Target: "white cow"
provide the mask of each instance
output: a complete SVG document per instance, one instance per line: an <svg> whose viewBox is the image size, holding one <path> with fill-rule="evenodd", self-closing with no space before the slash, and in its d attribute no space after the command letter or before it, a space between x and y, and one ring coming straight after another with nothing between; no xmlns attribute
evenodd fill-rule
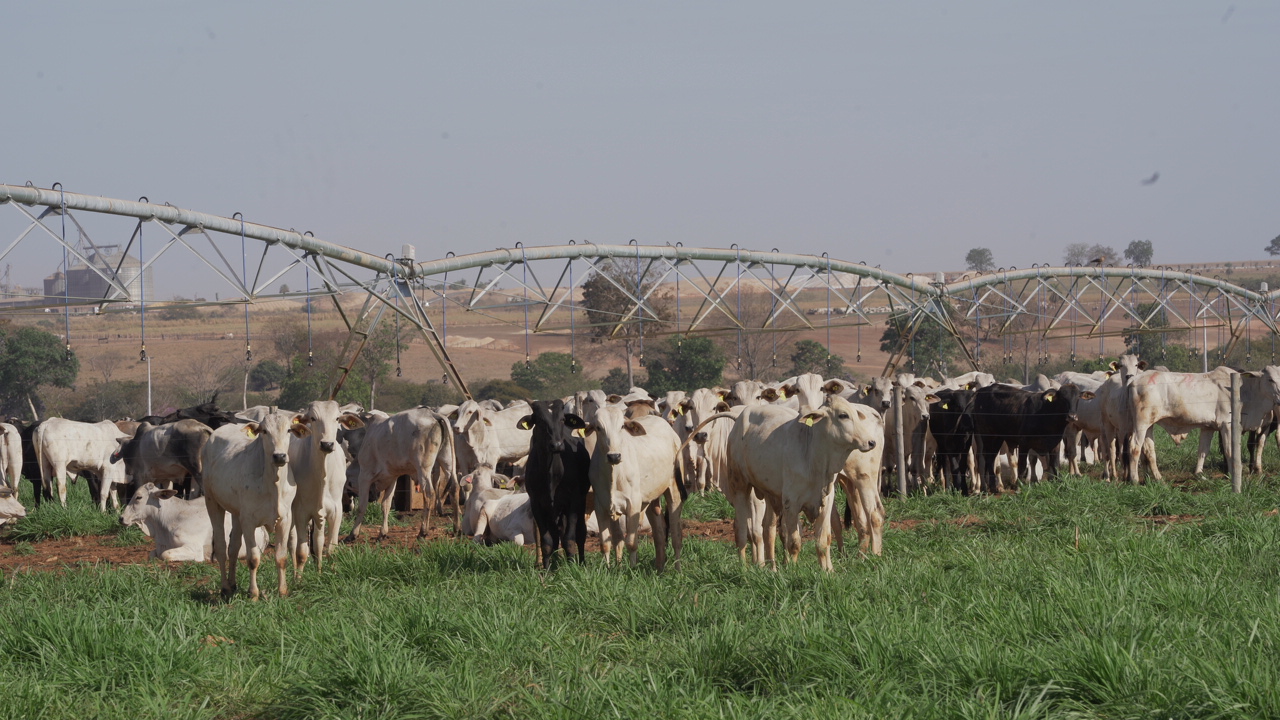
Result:
<svg viewBox="0 0 1280 720"><path fill-rule="evenodd" d="M667 538L670 533L673 563L679 567L682 545L681 506L683 491L677 462L681 444L679 437L667 422L655 414L629 418L623 408L611 406L600 409L589 431L597 437L591 456L590 475L602 549L606 562L610 562L614 545L625 538L631 566L636 566L641 513L646 515L652 528L656 552L655 565L659 571L665 567ZM665 516L659 501L665 496L667 503Z"/></svg>
<svg viewBox="0 0 1280 720"><path fill-rule="evenodd" d="M494 410L491 406L468 400L462 404L451 418L455 445L456 471L463 474L471 473L479 463L486 462L496 467L501 462L517 462L528 455L532 432L517 427L518 421L529 413L529 405L521 400L504 409ZM475 428L480 423L484 428Z"/></svg>
<svg viewBox="0 0 1280 720"><path fill-rule="evenodd" d="M837 478L844 489L861 551L877 555L882 554L883 538L883 528L887 518L880 490L881 467L885 444L881 442L866 452L854 452L850 454ZM872 408L857 408L866 415L861 421L872 434L884 435L884 418ZM833 511L831 519L838 546L843 549L843 524Z"/></svg>
<svg viewBox="0 0 1280 720"><path fill-rule="evenodd" d="M537 535L530 499L528 493L512 493L485 501L479 511L472 539L477 543L510 541L517 545L532 544Z"/></svg>
<svg viewBox="0 0 1280 720"><path fill-rule="evenodd" d="M8 486L14 490L18 490L23 461L22 446L20 431L14 425L7 423L0 423L0 476L0 481L7 481Z"/></svg>
<svg viewBox="0 0 1280 720"><path fill-rule="evenodd" d="M127 480L124 464L111 462L112 455L120 448L117 439L129 437L110 420L92 424L57 418L52 418L40 424L33 436L33 446L40 463L42 484L47 488L56 481L60 503L65 507L67 490L66 479L69 473L73 479L82 470L91 472L100 479L100 509L105 511L108 497L117 508L119 500L114 488L114 484L125 484Z"/></svg>
<svg viewBox="0 0 1280 720"><path fill-rule="evenodd" d="M305 406L300 413L301 421L310 431L307 435L290 439L289 464L297 485L297 491L292 504L294 527L290 542L295 545L297 566L304 569L314 544L318 571L322 571L323 557L337 544L342 516L342 494L346 479L347 462L345 454L337 443L339 429L351 430L365 425L355 412L343 412L336 401L314 401Z"/></svg>
<svg viewBox="0 0 1280 720"><path fill-rule="evenodd" d="M1229 437L1230 409L1230 377L1235 371L1225 367L1218 367L1208 373L1176 373L1147 370L1132 377L1126 385L1133 423L1128 462L1131 481L1136 482L1139 476L1139 457L1144 439L1154 425L1159 424L1173 432L1185 432L1198 427L1201 431L1195 474L1202 473L1205 458L1212 443L1213 431L1217 431L1222 437ZM1156 480L1162 479L1157 466L1153 462L1152 473ZM1223 455L1230 461L1229 448L1224 447Z"/></svg>
<svg viewBox="0 0 1280 720"><path fill-rule="evenodd" d="M843 470L852 452L869 452L883 445L883 426L873 411L833 396L829 405L802 416L788 409L770 406L746 408L736 419L728 440L728 484L749 487L765 499L768 511L763 522L763 547L755 554L776 567L773 555L775 525L770 515L780 516L789 560L796 563L801 549L799 516L802 511L816 524L818 554L822 568L830 572L831 515L836 474Z"/></svg>
<svg viewBox="0 0 1280 720"><path fill-rule="evenodd" d="M20 502L18 498L18 491L5 486L0 486L0 526L3 526L8 521L26 516L26 512L24 507Z"/></svg>
<svg viewBox="0 0 1280 720"><path fill-rule="evenodd" d="M250 597L256 600L260 596L257 580L257 571L262 554L255 544L257 528L270 528L275 534L279 592L283 596L288 594L285 571L289 534L292 528L292 504L297 491L296 483L289 466L289 448L292 437L304 437L311 432L298 415L274 410L259 422L226 425L216 429L200 453L204 474L204 498L213 533L213 558L221 573L221 589L224 598L230 598L236 591L236 565L241 545L251 546L246 558L250 573ZM230 548L228 548L225 521L227 512L231 517Z"/></svg>
<svg viewBox="0 0 1280 720"><path fill-rule="evenodd" d="M511 494L511 490L496 487L495 476L492 465L483 462L470 474L461 479L461 484L465 487L470 485L461 519L461 534L466 537L475 535L474 529L479 518L481 510L486 502Z"/></svg>
<svg viewBox="0 0 1280 720"><path fill-rule="evenodd" d="M377 490L383 510L383 520L379 537L387 537L389 532L390 499L399 475L410 475L425 501L418 537L426 537L436 489L433 476L439 456L443 453L447 463L447 473L457 489L453 464L452 433L448 419L426 408L413 408L384 418L366 419L366 431L357 457L360 468L357 484L358 503L353 526L346 540L351 543L358 537L363 525L371 490ZM454 525L460 528L460 497L454 496Z"/></svg>
<svg viewBox="0 0 1280 720"><path fill-rule="evenodd" d="M135 525L155 541L155 547L148 556L170 562L202 562L210 559L212 551L212 526L204 499L185 500L177 497L179 491L172 489L161 489L153 483L147 483L139 488L123 510L121 521L124 526ZM260 552L266 548L269 538L265 529L257 528L254 542ZM224 529L226 542L230 540L231 523L227 522ZM241 546L238 558L246 557L248 546Z"/></svg>

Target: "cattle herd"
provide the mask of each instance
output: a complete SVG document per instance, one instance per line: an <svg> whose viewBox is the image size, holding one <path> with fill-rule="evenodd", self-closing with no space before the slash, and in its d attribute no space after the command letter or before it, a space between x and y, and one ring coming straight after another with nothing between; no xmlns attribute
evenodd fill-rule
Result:
<svg viewBox="0 0 1280 720"><path fill-rule="evenodd" d="M1231 421L1230 376L1241 374L1242 428L1249 438L1250 470L1261 472L1262 443L1280 418L1280 367L1245 373L1221 366L1209 373L1173 373L1126 354L1107 372L1042 375L1031 385L1000 383L980 371L940 381L906 374L861 384L807 374L772 384L752 381L655 397L638 387L623 397L595 390L560 399L414 408L393 415L319 400L296 412L261 406L235 414L218 409L214 401L163 416L87 423L55 418L33 423L0 423L0 523L26 514L16 495L21 476L33 482L35 502L66 501L67 481L83 476L103 512L126 491L121 523L138 526L156 542L152 556L169 561L215 561L225 597L236 593L236 565L242 557L250 569L250 597L258 598L257 567L273 536L280 594L287 594L286 564L299 573L314 554L318 572L337 543L344 511L355 510L349 542L361 535L370 498L378 498L383 511L379 537L388 535L392 492L406 475L424 499L419 535L425 537L432 513L451 505L455 531L476 541L533 544L544 569L561 547L570 560L584 561L587 535L598 533L606 564L627 554L635 566L640 532L652 534L657 568L681 562L681 507L689 493L721 491L734 510L734 539L741 559L773 567L778 526L790 561L799 559L802 513L812 524L821 566L831 570L830 546L852 525L862 551L881 554L885 495L901 472L916 492L997 493L1019 481L1056 474L1062 462L1079 474L1081 461L1101 463L1103 478L1138 482L1142 462L1160 479L1151 428L1160 424L1178 443L1191 429L1200 429L1199 473L1215 432L1224 437ZM843 516L835 509L838 482L847 500Z"/></svg>

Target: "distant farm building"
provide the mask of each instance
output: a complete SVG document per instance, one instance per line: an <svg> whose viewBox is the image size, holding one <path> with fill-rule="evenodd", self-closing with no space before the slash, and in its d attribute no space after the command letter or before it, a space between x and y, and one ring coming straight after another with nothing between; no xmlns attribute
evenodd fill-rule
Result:
<svg viewBox="0 0 1280 720"><path fill-rule="evenodd" d="M139 302L142 298L155 299L153 270L149 267L143 272L139 259L131 255L122 253L119 245L105 245L85 249L88 263L80 262L72 265L66 273L59 271L43 279L44 295L55 298L66 296L72 299L126 299L111 287L107 279L114 276L120 284L128 290L128 300Z"/></svg>

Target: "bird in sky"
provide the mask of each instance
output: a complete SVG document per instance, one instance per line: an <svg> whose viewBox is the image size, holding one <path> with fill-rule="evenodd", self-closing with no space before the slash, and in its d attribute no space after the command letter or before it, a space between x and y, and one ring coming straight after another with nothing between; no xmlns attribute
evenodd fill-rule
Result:
<svg viewBox="0 0 1280 720"><path fill-rule="evenodd" d="M1148 178L1142 180L1141 184L1145 186L1149 186L1155 184L1158 180L1160 176L1160 172L1154 172L1153 175Z"/></svg>

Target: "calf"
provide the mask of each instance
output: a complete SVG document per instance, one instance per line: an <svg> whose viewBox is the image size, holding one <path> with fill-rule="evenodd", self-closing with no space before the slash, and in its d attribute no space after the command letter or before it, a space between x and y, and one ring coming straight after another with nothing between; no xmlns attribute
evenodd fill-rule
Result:
<svg viewBox="0 0 1280 720"><path fill-rule="evenodd" d="M646 515L652 528L656 554L655 565L659 571L665 568L668 529L672 546L673 561L678 568L682 546L681 503L685 494L678 465L681 440L667 422L653 415L628 418L620 407L607 407L600 410L590 431L597 437L590 461L590 478L595 500L595 512L600 528L601 548L607 564L611 559L613 545L625 538L631 566L636 566L641 513ZM667 504L665 513L658 503L665 496Z"/></svg>
<svg viewBox="0 0 1280 720"><path fill-rule="evenodd" d="M20 429L10 423L0 423L0 484L6 482L11 489L18 490L22 473L23 461L23 441Z"/></svg>
<svg viewBox="0 0 1280 720"><path fill-rule="evenodd" d="M523 482L529 495L538 537L542 566L549 569L554 553L562 544L569 559L574 557L569 547L571 543L576 544L578 562L585 562L586 521L586 495L590 485L590 457L583 439L572 435L573 430L586 429L586 423L579 417L565 412L563 401L557 400L532 402L529 414L519 421L519 427L531 431L532 436Z"/></svg>
<svg viewBox="0 0 1280 720"><path fill-rule="evenodd" d="M1056 475L1058 468L1058 455L1054 450L1061 441L1068 424L1073 418L1076 401L1082 397L1094 397L1092 392L1082 393L1076 385L1065 385L1060 388L1036 393L1001 385L992 385L975 390L972 409L975 437L975 454L980 461L979 467L984 491L990 493L997 492L995 460L1002 446L1007 444L1009 452L1020 451L1020 459L1025 462L1029 452L1048 457L1049 472Z"/></svg>
<svg viewBox="0 0 1280 720"><path fill-rule="evenodd" d="M426 408L414 408L383 418L372 416L366 422L367 428L358 453L357 507L353 526L346 540L353 543L363 526L371 491L378 491L384 517L378 538L388 537L391 494L400 475L410 475L425 500L418 537L426 537L436 492L434 473L439 458L443 453L450 481L454 481L452 440L453 436L447 419ZM454 525L460 527L460 499L454 495Z"/></svg>
<svg viewBox="0 0 1280 720"><path fill-rule="evenodd" d="M99 481L99 508L105 512L108 496L116 507L120 505L113 486L127 482L124 466L110 460L118 448L117 438L126 437L110 420L92 424L56 418L42 422L33 434L33 448L40 464L40 475L43 486L49 487L56 481L60 503L65 506L67 493L66 478L68 473L75 474L84 471L92 473Z"/></svg>
<svg viewBox="0 0 1280 720"><path fill-rule="evenodd" d="M481 510L486 502L511 494L511 490L496 487L493 467L488 464L481 464L469 475L463 478L461 482L464 486L470 485L461 519L461 534L468 537L476 535L475 529Z"/></svg>
<svg viewBox="0 0 1280 720"><path fill-rule="evenodd" d="M537 532L529 495L524 493L516 493L490 499L484 502L479 511L473 537L474 542L491 544L497 542L510 541L517 545L524 545L533 541Z"/></svg>
<svg viewBox="0 0 1280 720"><path fill-rule="evenodd" d="M292 504L294 530L290 541L296 543L296 563L304 569L314 545L318 572L322 571L323 558L337 542L342 518L342 494L346 479L347 462L345 454L337 444L339 429L350 430L365 425L359 416L351 412L342 412L336 401L313 401L300 412L301 421L310 431L307 435L291 438L289 448L289 464L298 488Z"/></svg>
<svg viewBox="0 0 1280 720"><path fill-rule="evenodd" d="M9 521L15 519L25 517L26 513L25 509L18 499L18 490L0 485L0 527Z"/></svg>
<svg viewBox="0 0 1280 720"><path fill-rule="evenodd" d="M766 513L763 524L763 546L755 554L775 566L773 551L775 524L771 516L780 516L789 560L796 563L801 549L799 516L802 511L816 524L818 554L822 568L830 572L831 515L836 474L843 470L852 452L869 452L883 444L883 426L876 413L833 395L828 405L802 416L788 409L774 406L747 407L736 418L728 439L727 483L742 488L749 487L766 501Z"/></svg>
<svg viewBox="0 0 1280 720"><path fill-rule="evenodd" d="M242 540L250 549L246 556L250 574L250 597L256 600L259 596L257 572L262 553L256 546L256 528L263 527L273 529L275 537L279 592L283 596L288 594L285 572L289 534L292 528L292 504L297 491L296 482L289 468L289 448L292 437L305 437L311 432L296 414L274 411L257 423L223 425L214 432L200 454L205 474L205 504L212 527L213 557L220 570L222 595L229 599L236 591L236 565ZM230 549L228 553L225 516L231 514Z"/></svg>
<svg viewBox="0 0 1280 720"><path fill-rule="evenodd" d="M156 543L148 557L171 562L200 562L209 560L212 552L212 526L204 499L186 500L177 497L177 490L160 488L149 482L138 489L124 508L120 523L125 526L136 525ZM266 548L269 536L264 528L257 528L254 544L260 552ZM225 541L230 540L231 522L224 526ZM249 546L242 546L238 554L238 558L245 558Z"/></svg>

